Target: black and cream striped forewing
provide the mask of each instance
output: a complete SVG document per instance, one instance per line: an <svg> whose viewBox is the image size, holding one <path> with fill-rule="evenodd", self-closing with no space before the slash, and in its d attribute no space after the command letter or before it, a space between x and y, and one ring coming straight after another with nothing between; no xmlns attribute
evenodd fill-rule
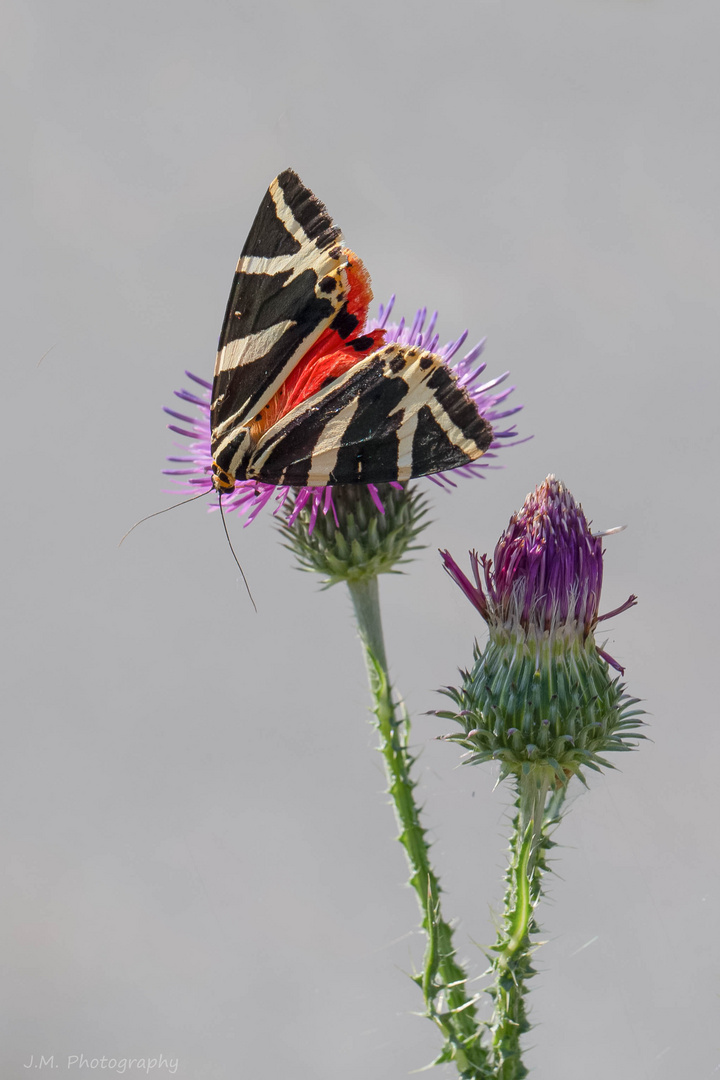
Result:
<svg viewBox="0 0 720 1080"><path fill-rule="evenodd" d="M333 223L324 205L306 188L292 170L286 170L273 181L263 200L242 251L235 274L220 335L212 393L212 454L217 461L237 437L239 430L257 414L276 392L301 358L342 309L347 289L346 266L340 231Z"/></svg>
<svg viewBox="0 0 720 1080"><path fill-rule="evenodd" d="M248 464L246 477L273 484L287 484L291 486L390 482L450 470L478 459L488 448L493 437L491 425L478 414L477 407L442 358L416 347L392 344L377 351L290 412L264 434L256 446Z"/></svg>

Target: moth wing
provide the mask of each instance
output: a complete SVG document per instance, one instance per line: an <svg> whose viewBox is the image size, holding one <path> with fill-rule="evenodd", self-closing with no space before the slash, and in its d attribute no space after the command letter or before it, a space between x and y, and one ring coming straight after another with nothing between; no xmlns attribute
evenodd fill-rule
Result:
<svg viewBox="0 0 720 1080"><path fill-rule="evenodd" d="M392 344L375 352L291 411L263 435L254 450L247 467L247 477L268 483L292 486L391 482L452 469L480 458L494 438L490 424L479 415L476 405L441 357L415 347Z"/></svg>
<svg viewBox="0 0 720 1080"><path fill-rule="evenodd" d="M299 360L339 313L347 292L346 265L341 236L325 207L291 170L284 171L272 182L259 208L239 259L220 335L213 383L211 416L214 459L235 438L238 428L252 419L277 391Z"/></svg>

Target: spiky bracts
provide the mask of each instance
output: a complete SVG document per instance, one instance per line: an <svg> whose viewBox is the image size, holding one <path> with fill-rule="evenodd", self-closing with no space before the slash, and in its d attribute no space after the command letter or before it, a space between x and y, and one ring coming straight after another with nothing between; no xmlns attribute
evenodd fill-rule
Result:
<svg viewBox="0 0 720 1080"><path fill-rule="evenodd" d="M317 514L312 528L310 520L314 509L309 503L298 512L294 502L288 502L285 512L285 526L282 531L284 545L294 553L301 568L323 574L325 588L342 580L350 582L368 579L382 573L399 572L394 568L408 561L408 556L420 547L415 541L426 524L427 500L417 486L383 485L346 485L333 487L333 513Z"/></svg>
<svg viewBox="0 0 720 1080"><path fill-rule="evenodd" d="M474 668L462 673L462 686L441 691L455 703L454 711L437 711L439 716L456 722L463 730L443 737L468 749L463 761L472 765L496 759L501 763L501 778L533 769L546 771L554 783L565 783L573 774L583 779L582 769L613 768L603 754L635 749L642 723L638 700L628 696L618 676L613 677L591 638L583 642L561 638L529 641L521 634L492 638L483 651L476 646Z"/></svg>

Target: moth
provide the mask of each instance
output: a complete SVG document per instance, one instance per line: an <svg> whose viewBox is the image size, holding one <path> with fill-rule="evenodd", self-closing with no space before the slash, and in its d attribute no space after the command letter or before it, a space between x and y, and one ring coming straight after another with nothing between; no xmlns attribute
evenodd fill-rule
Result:
<svg viewBox="0 0 720 1080"><path fill-rule="evenodd" d="M314 486L399 481L456 468L478 459L493 441L492 429L442 358L417 346L384 343L384 330L362 332L372 295L369 277L358 257L343 244L341 233L323 205L290 168L273 180L260 206L238 261L220 334L212 392L212 483L220 494L233 491L237 481L252 480L275 485Z"/></svg>

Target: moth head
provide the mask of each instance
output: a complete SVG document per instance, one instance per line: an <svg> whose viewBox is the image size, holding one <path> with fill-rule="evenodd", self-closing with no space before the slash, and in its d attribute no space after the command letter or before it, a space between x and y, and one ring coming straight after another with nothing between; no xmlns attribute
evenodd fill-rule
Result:
<svg viewBox="0 0 720 1080"><path fill-rule="evenodd" d="M212 480L213 486L219 493L228 493L233 491L235 487L235 478L231 476L215 462L212 463Z"/></svg>

